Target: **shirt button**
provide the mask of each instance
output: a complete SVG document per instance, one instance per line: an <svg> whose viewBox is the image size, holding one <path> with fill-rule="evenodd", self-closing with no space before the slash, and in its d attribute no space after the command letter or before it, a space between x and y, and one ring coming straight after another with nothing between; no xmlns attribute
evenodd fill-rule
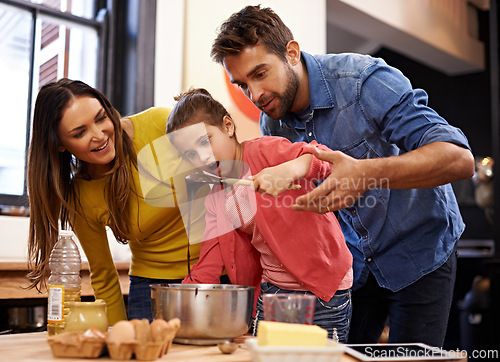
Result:
<svg viewBox="0 0 500 362"><path fill-rule="evenodd" d="M368 259L367 257L367 262L371 262L372 260L372 259L370 256Z"/></svg>
<svg viewBox="0 0 500 362"><path fill-rule="evenodd" d="M356 210L354 208L351 212L353 215L356 214Z"/></svg>
<svg viewBox="0 0 500 362"><path fill-rule="evenodd" d="M309 136L311 137L313 135L312 132L309 132L308 135Z"/></svg>
<svg viewBox="0 0 500 362"><path fill-rule="evenodd" d="M367 235L363 235L362 239L363 237L363 239L367 239Z"/></svg>

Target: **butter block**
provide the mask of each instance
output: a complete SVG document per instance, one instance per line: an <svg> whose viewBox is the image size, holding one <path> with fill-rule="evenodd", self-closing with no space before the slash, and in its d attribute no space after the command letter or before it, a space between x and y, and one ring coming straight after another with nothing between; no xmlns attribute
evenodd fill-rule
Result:
<svg viewBox="0 0 500 362"><path fill-rule="evenodd" d="M327 339L327 331L319 326L268 321L261 321L258 323L257 338L257 342L259 346L300 346L325 347Z"/></svg>

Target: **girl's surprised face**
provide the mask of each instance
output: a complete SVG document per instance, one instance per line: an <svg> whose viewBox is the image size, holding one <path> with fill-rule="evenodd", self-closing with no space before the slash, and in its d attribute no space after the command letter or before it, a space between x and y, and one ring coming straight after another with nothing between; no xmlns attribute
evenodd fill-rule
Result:
<svg viewBox="0 0 500 362"><path fill-rule="evenodd" d="M237 158L237 144L234 138L232 130L221 129L215 126L200 122L177 130L171 133L170 137L175 146L180 152L185 157L196 167L202 170L218 176L230 176L234 162Z"/></svg>
<svg viewBox="0 0 500 362"><path fill-rule="evenodd" d="M58 126L57 134L61 144L59 148L60 152L68 151L80 160L88 163L89 171L93 171L97 174L108 170L110 162L115 158L114 131L114 126L112 122L108 117L104 109L97 99L92 97L82 96L73 99L64 112L61 120Z"/></svg>

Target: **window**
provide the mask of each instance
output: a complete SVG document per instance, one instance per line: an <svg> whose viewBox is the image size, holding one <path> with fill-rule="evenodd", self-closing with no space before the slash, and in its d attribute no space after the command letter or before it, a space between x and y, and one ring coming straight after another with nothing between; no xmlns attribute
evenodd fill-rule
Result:
<svg viewBox="0 0 500 362"><path fill-rule="evenodd" d="M82 80L92 86L99 87L99 80L102 76L103 51L105 25L103 21L93 20L96 13L96 0L58 0L28 1L0 0L0 78L2 82L0 89L0 100L2 111L0 119L0 205L12 205L27 206L28 202L25 178L26 152L29 142L30 122L38 89L46 83L65 77Z"/></svg>
<svg viewBox="0 0 500 362"><path fill-rule="evenodd" d="M26 153L30 136L30 122L38 90L43 84L64 77L82 80L103 92L122 115L133 114L154 105L154 73L156 14L156 0L0 0L0 105L2 112L0 119L0 212L7 205L28 206L25 175L26 163Z"/></svg>

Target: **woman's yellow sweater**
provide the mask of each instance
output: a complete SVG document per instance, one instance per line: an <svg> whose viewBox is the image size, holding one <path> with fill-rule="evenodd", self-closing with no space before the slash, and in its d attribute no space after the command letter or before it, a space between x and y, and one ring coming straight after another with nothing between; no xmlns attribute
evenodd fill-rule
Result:
<svg viewBox="0 0 500 362"><path fill-rule="evenodd" d="M192 166L182 159L169 143L165 133L167 119L170 109L155 107L130 117L134 126L133 144L138 156L138 170L131 166L131 175L137 192L130 195L129 210L131 223L130 230L136 238L129 240L129 246L132 254L129 274L135 276L162 279L183 279L188 271L187 262L188 244L185 223L187 226L187 210L184 177L192 171ZM105 227L109 225L109 210L105 202L104 192L108 177L91 180L75 178L74 185L84 218L77 216L74 225L74 230L88 259L91 275L91 283L96 297L106 301L109 321L111 325L122 319L126 319L126 313L117 273L109 248ZM190 242L190 265L196 263L199 256L199 245L204 229L204 207L194 207L191 217ZM175 194L170 186L174 182ZM166 182L161 184L160 179Z"/></svg>

